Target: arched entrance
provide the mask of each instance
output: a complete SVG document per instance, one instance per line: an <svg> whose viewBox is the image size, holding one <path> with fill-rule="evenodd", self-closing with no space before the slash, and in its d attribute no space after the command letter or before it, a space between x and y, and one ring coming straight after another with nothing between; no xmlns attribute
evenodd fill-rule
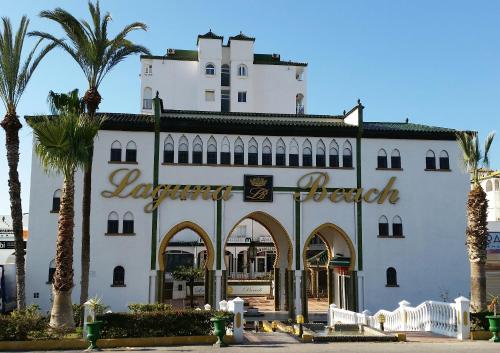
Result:
<svg viewBox="0 0 500 353"><path fill-rule="evenodd" d="M158 301L162 302L175 299L175 295L171 295L172 292L186 290L185 288L174 288L171 273L175 266L179 265L199 267L204 269L205 274L203 280L203 304L207 303L214 304L214 287L213 270L215 255L213 244L208 234L198 225L190 221L185 221L176 225L169 230L163 238L160 244L158 252L158 265L159 270L157 287L158 289ZM193 235L198 238L193 240Z"/></svg>
<svg viewBox="0 0 500 353"><path fill-rule="evenodd" d="M356 254L354 246L348 235L339 227L331 223L325 223L314 229L304 243L302 257L304 268L302 288L302 313L307 317L311 304L315 301L324 303L324 305L314 305L314 309L320 312L325 312L330 304L334 304L343 309L356 310L357 302L357 297L356 285L357 281L355 268Z"/></svg>
<svg viewBox="0 0 500 353"><path fill-rule="evenodd" d="M255 211L239 219L231 229L224 244L224 263L225 267L223 279L222 297L226 299L236 297L247 297L247 301L251 302L261 311L281 311L288 310L291 298L286 294L294 292L287 290L288 278L291 274L292 256L292 242L286 230L279 221L265 212Z"/></svg>

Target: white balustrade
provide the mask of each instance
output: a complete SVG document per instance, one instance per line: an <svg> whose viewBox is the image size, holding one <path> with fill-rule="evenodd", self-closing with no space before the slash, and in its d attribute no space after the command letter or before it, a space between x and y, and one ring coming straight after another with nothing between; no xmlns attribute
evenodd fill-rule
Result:
<svg viewBox="0 0 500 353"><path fill-rule="evenodd" d="M469 310L470 302L467 298L461 297L455 299L455 303L450 303L431 301L426 301L415 307L411 307L409 302L403 300L399 304L399 308L393 311L381 310L370 316L368 310L362 313L358 313L343 309L337 308L335 304L330 305L328 316L328 324L331 326L337 323L350 324L365 324L374 328L380 328L380 321L381 315L383 315L384 327L385 331L426 331L461 339L468 339L470 334Z"/></svg>

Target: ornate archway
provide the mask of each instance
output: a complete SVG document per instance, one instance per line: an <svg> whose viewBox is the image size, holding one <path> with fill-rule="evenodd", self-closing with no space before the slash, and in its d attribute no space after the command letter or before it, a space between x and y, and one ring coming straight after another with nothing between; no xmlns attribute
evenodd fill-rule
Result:
<svg viewBox="0 0 500 353"><path fill-rule="evenodd" d="M163 238L160 244L158 252L159 270L161 271L165 271L165 261L163 255L170 241L176 234L185 229L189 229L195 232L202 239L207 250L207 255L206 268L212 271L215 257L215 253L213 245L210 238L206 232L202 228L196 224L190 221L185 221L176 225L169 230Z"/></svg>

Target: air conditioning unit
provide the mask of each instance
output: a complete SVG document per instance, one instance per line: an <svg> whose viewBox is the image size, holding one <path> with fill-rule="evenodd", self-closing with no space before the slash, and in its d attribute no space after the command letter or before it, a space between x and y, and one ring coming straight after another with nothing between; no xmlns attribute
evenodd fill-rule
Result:
<svg viewBox="0 0 500 353"><path fill-rule="evenodd" d="M272 57L274 60L280 60L280 54L274 53L273 52Z"/></svg>
<svg viewBox="0 0 500 353"><path fill-rule="evenodd" d="M174 55L175 53L175 49L169 48L167 51L167 55Z"/></svg>

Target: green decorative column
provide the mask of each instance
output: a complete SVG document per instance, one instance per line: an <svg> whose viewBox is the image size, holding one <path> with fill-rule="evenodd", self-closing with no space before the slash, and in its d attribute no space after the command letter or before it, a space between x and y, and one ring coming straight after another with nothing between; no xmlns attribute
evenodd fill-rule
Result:
<svg viewBox="0 0 500 353"><path fill-rule="evenodd" d="M290 310L289 309L289 270L287 269L285 269L285 289L284 287L285 293L285 301L284 306L286 311Z"/></svg>
<svg viewBox="0 0 500 353"><path fill-rule="evenodd" d="M295 296L295 271L291 270L289 271L288 272L288 305L289 317L294 320L295 320L295 304L294 300Z"/></svg>
<svg viewBox="0 0 500 353"><path fill-rule="evenodd" d="M227 295L227 270L223 270L222 272L221 281L221 297L222 299L227 301L228 300Z"/></svg>
<svg viewBox="0 0 500 353"><path fill-rule="evenodd" d="M280 299L281 295L280 284L280 268L275 267L274 270L274 303L275 311L279 311L280 309Z"/></svg>
<svg viewBox="0 0 500 353"><path fill-rule="evenodd" d="M308 300L307 293L308 281L308 277L307 270L302 270L301 292L302 312L302 314L304 318L304 322L308 322Z"/></svg>
<svg viewBox="0 0 500 353"><path fill-rule="evenodd" d="M328 289L327 287L328 297L328 303L329 305L334 303L334 284L335 282L334 277L334 273L333 268L329 266L328 268L327 266L327 283Z"/></svg>

